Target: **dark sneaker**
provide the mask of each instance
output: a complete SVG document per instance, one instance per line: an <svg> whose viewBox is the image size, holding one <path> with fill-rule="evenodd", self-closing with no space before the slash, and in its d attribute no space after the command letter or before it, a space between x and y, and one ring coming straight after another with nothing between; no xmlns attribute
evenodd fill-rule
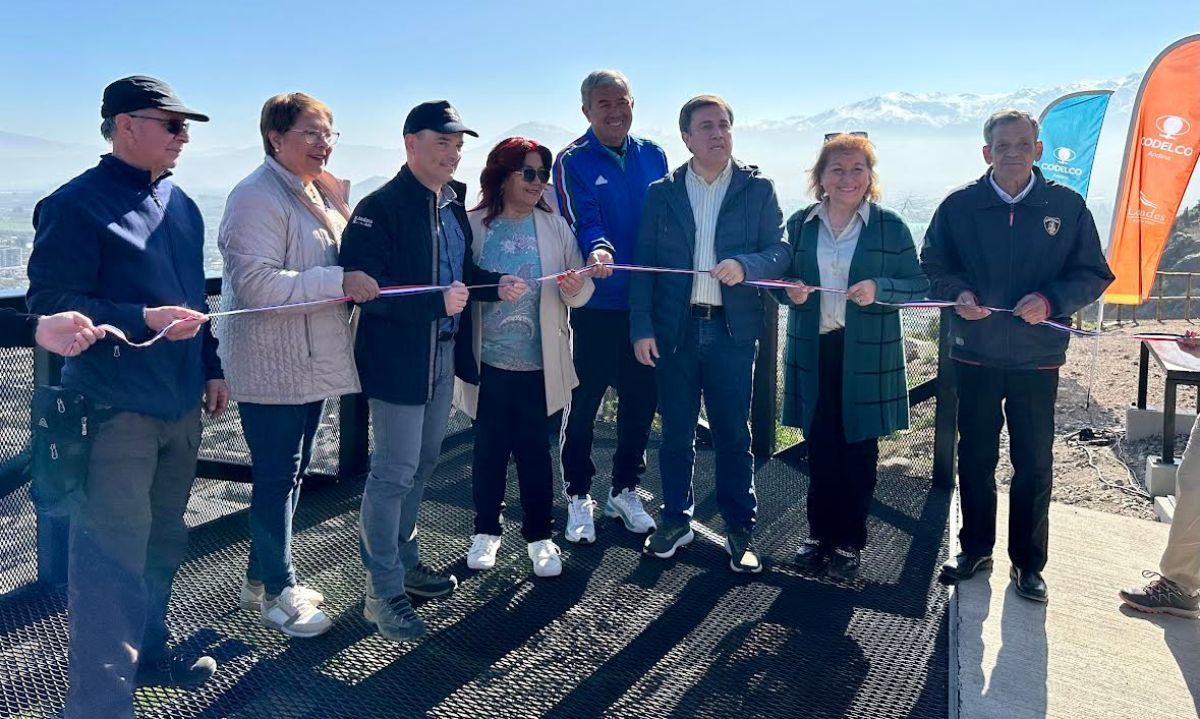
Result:
<svg viewBox="0 0 1200 719"><path fill-rule="evenodd" d="M415 567L405 569L405 592L411 595L424 598L434 598L448 595L457 588L458 583L455 575L434 571L422 563L418 563Z"/></svg>
<svg viewBox="0 0 1200 719"><path fill-rule="evenodd" d="M991 554L973 555L965 552L956 555L954 562L943 565L939 578L944 582L952 584L972 577L981 570L991 567L993 562Z"/></svg>
<svg viewBox="0 0 1200 719"><path fill-rule="evenodd" d="M427 630L424 622L416 613L406 595L402 594L391 598L383 598L367 595L364 604L364 618L376 625L378 631L385 638L395 642L413 641L425 635Z"/></svg>
<svg viewBox="0 0 1200 719"><path fill-rule="evenodd" d="M174 652L170 652L156 659L140 662L135 676L135 682L138 687L153 686L187 689L199 687L208 681L216 671L217 665L213 658L206 656L195 658L186 658Z"/></svg>
<svg viewBox="0 0 1200 719"><path fill-rule="evenodd" d="M828 557L829 551L828 547L820 540L811 537L804 540L796 554L796 564L802 569L812 571L819 570Z"/></svg>
<svg viewBox="0 0 1200 719"><path fill-rule="evenodd" d="M760 558L753 544L751 531L746 529L739 529L728 532L725 543L725 550L731 555L730 566L733 571L741 573L758 573L762 571L763 566Z"/></svg>
<svg viewBox="0 0 1200 719"><path fill-rule="evenodd" d="M832 579L843 581L850 581L857 577L861 562L861 555L860 550L847 546L842 546L834 549L829 558L829 563L826 573Z"/></svg>
<svg viewBox="0 0 1200 719"><path fill-rule="evenodd" d="M1010 570L1010 576L1015 582L1015 591L1019 596L1033 601L1048 602L1048 589L1044 580L1039 572L1021 570L1014 565Z"/></svg>
<svg viewBox="0 0 1200 719"><path fill-rule="evenodd" d="M1118 595L1125 604L1136 610L1149 613L1164 614L1195 619L1200 617L1200 597L1193 593L1189 593L1176 583L1155 572L1147 570L1142 572L1143 577L1153 580L1144 587L1121 590Z"/></svg>
<svg viewBox="0 0 1200 719"><path fill-rule="evenodd" d="M689 523L668 523L664 522L663 526L648 537L644 544L644 551L664 559L673 557L677 549L690 543L694 540L694 534Z"/></svg>

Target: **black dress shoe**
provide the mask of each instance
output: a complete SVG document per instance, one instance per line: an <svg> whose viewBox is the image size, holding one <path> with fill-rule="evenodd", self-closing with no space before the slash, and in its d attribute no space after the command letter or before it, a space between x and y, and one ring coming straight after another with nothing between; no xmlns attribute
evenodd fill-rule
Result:
<svg viewBox="0 0 1200 719"><path fill-rule="evenodd" d="M1014 566L1010 569L1010 576L1015 582L1016 593L1020 596L1033 601L1048 602L1048 588L1040 573L1035 571L1023 571Z"/></svg>
<svg viewBox="0 0 1200 719"><path fill-rule="evenodd" d="M796 564L802 569L812 571L819 570L827 558L829 550L827 546L819 540L810 537L804 540L796 554Z"/></svg>
<svg viewBox="0 0 1200 719"><path fill-rule="evenodd" d="M140 662L135 675L135 683L138 687L153 686L188 689L196 688L205 683L213 676L217 667L215 660L207 656L191 658L171 652L154 659Z"/></svg>
<svg viewBox="0 0 1200 719"><path fill-rule="evenodd" d="M857 575L860 567L861 559L860 550L847 546L841 546L834 550L829 559L829 564L826 571L830 578L840 581L852 581Z"/></svg>
<svg viewBox="0 0 1200 719"><path fill-rule="evenodd" d="M944 582L953 583L971 578L980 571L992 567L992 556L988 554L973 555L962 551L955 558L954 562L943 565L941 570L940 577Z"/></svg>

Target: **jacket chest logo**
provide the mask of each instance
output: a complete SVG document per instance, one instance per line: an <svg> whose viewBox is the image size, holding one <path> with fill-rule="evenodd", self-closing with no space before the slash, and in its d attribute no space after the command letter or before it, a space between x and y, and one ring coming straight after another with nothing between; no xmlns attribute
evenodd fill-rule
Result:
<svg viewBox="0 0 1200 719"><path fill-rule="evenodd" d="M595 181L595 186L600 186L608 184L607 179L603 175L599 175Z"/></svg>
<svg viewBox="0 0 1200 719"><path fill-rule="evenodd" d="M1057 217L1047 216L1043 218L1043 225L1047 233L1052 237L1057 234L1061 226L1061 219Z"/></svg>

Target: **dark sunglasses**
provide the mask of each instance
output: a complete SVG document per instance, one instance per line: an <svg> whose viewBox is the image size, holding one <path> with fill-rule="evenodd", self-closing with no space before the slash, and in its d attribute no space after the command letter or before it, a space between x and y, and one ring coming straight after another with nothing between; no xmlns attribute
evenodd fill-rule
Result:
<svg viewBox="0 0 1200 719"><path fill-rule="evenodd" d="M169 134L177 136L190 130L190 124L187 120L176 118L162 118L132 114L129 114L130 117L140 119L153 121L161 123Z"/></svg>
<svg viewBox="0 0 1200 719"><path fill-rule="evenodd" d="M866 139L869 134L865 131L853 131L851 132L838 132L826 133L824 136L824 142L827 143L839 136L843 134Z"/></svg>
<svg viewBox="0 0 1200 719"><path fill-rule="evenodd" d="M529 167L525 167L514 172L520 175L525 182L529 183L533 183L535 179L545 183L549 182L551 175L550 171L544 167L536 169Z"/></svg>

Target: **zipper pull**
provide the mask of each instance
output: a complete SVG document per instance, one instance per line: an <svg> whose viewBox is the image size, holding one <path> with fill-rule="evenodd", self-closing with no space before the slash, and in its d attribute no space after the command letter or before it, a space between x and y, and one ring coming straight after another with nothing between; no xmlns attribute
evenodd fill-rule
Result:
<svg viewBox="0 0 1200 719"><path fill-rule="evenodd" d="M61 398L57 398L56 401L57 408L59 413L61 414L65 413L65 404Z"/></svg>
<svg viewBox="0 0 1200 719"><path fill-rule="evenodd" d="M88 436L87 423L87 416L81 418L81 436Z"/></svg>
<svg viewBox="0 0 1200 719"><path fill-rule="evenodd" d="M58 460L59 456L56 445L55 443L51 443L49 448L52 461L53 460Z"/></svg>
<svg viewBox="0 0 1200 719"><path fill-rule="evenodd" d="M1015 204L1010 204L1009 228L1013 228L1014 224Z"/></svg>
<svg viewBox="0 0 1200 719"><path fill-rule="evenodd" d="M113 352L114 358L119 358L120 356L120 347L116 345L114 345Z"/></svg>

